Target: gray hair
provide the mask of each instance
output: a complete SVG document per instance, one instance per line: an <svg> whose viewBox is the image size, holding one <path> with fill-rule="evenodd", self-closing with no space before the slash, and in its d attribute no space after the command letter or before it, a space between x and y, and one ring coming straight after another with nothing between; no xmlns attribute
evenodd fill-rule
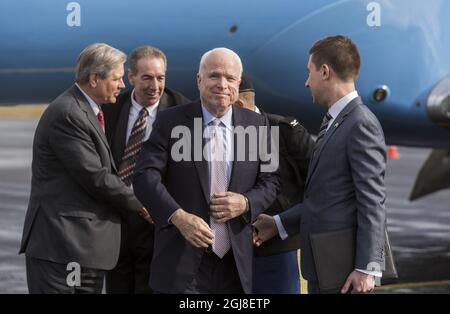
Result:
<svg viewBox="0 0 450 314"><path fill-rule="evenodd" d="M134 74L138 73L137 64L140 59L147 57L162 59L164 63L166 70L167 68L167 59L164 53L159 49L158 48L146 45L141 47L136 48L130 53L128 61L129 61L129 65L128 67L130 72Z"/></svg>
<svg viewBox="0 0 450 314"><path fill-rule="evenodd" d="M97 73L101 79L106 79L113 68L121 64L124 64L126 60L126 54L115 48L103 43L96 43L88 46L81 52L78 58L76 68L76 82L81 83L85 83L89 81L89 75L93 73Z"/></svg>
<svg viewBox="0 0 450 314"><path fill-rule="evenodd" d="M213 53L221 52L225 52L230 55L231 55L237 60L239 68L240 68L240 76L242 76L243 68L242 62L238 54L231 50L227 48L222 47L220 48L215 48L204 53L202 57L201 58L199 66L199 73L201 73L204 67L204 64L207 58Z"/></svg>

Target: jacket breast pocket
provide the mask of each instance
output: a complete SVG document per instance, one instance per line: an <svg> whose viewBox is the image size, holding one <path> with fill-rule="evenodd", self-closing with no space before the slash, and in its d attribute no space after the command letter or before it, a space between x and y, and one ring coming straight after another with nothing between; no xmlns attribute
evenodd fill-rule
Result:
<svg viewBox="0 0 450 314"><path fill-rule="evenodd" d="M82 218L92 220L96 219L96 217L95 213L88 211L82 209L77 207L76 207L69 206L64 208L60 211L59 215L63 217L80 218Z"/></svg>

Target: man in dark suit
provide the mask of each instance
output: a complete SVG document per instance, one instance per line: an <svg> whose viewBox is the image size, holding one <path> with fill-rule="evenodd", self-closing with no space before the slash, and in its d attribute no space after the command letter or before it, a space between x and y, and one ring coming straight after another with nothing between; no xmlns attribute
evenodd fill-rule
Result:
<svg viewBox="0 0 450 314"><path fill-rule="evenodd" d="M252 274L253 254L251 221L274 201L279 187L277 174L252 148L250 144L265 140L262 135L243 142L245 136L234 131L232 127L249 128L256 132L257 128L265 126L265 118L255 113L231 105L237 100L242 68L242 64L237 54L227 48L218 48L205 53L201 59L197 81L201 101L167 109L159 114L152 133L140 156L133 185L137 197L154 210L155 232L155 242L150 279L152 289L162 293L250 293L252 289ZM251 159L242 155L256 157Z"/></svg>
<svg viewBox="0 0 450 314"><path fill-rule="evenodd" d="M356 46L348 37L334 36L317 41L309 51L310 55L308 65L309 76L305 84L311 91L314 102L328 107L328 111L322 123L315 145L312 159L309 167L303 203L277 216L262 215L255 224L258 231L254 238L256 246L277 233L283 238L300 231L302 256L301 261L301 272L308 281L308 289L310 293L320 293L317 272L314 259L310 241L310 235L351 228L355 228L356 244L354 267L341 289L327 292L346 293L350 290L354 293L365 293L374 290L375 277L381 277L384 263L385 221L386 223L384 178L386 163L386 148L382 129L375 115L365 106L355 90L355 82L360 66L360 56Z"/></svg>
<svg viewBox="0 0 450 314"><path fill-rule="evenodd" d="M165 87L167 60L165 54L159 49L148 45L134 49L130 54L128 60L128 77L133 88L121 94L114 106L108 105L104 106L106 133L115 163L119 168L119 175L127 185L131 185L136 159L140 152L143 142L149 138L153 124L159 111L172 106L189 102L182 94ZM153 251L153 240L154 226L133 213L127 212L121 212L121 247L119 260L115 268L106 273L106 293L152 293L149 285L150 267Z"/></svg>
<svg viewBox="0 0 450 314"><path fill-rule="evenodd" d="M118 210L128 211L136 215L140 214L149 219L148 213L134 196L133 191L124 184L116 174L116 169L104 131L104 119L99 104L106 103L114 103L124 85L122 80L126 56L120 51L105 44L93 44L84 49L79 56L76 68L76 83L52 102L43 114L36 129L33 146L32 179L30 200L25 220L20 253L26 254L28 288L30 293L102 293L104 270L114 268L119 255L120 239L120 221Z"/></svg>
<svg viewBox="0 0 450 314"><path fill-rule="evenodd" d="M303 200L304 189L309 163L314 145L314 141L306 129L294 117L285 117L265 112L255 104L255 92L251 78L245 74L242 78L239 90L239 98L236 104L243 108L262 114L268 121L271 126L279 127L279 170L281 190L275 201L264 213L268 215L278 214L290 208ZM297 251L300 247L300 236L296 235L283 240L278 237L271 239L255 249L255 259L253 281L253 293L262 293L271 294L275 293L292 294L300 294L300 278Z"/></svg>

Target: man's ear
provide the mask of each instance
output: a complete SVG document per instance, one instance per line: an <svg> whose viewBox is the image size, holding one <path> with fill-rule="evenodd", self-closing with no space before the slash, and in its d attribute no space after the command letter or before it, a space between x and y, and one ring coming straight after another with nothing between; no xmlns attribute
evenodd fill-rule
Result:
<svg viewBox="0 0 450 314"><path fill-rule="evenodd" d="M326 80L330 78L330 73L331 69L327 64L323 64L321 67L321 75L323 80Z"/></svg>
<svg viewBox="0 0 450 314"><path fill-rule="evenodd" d="M96 73L91 73L89 76L89 84L91 88L96 88L97 86L98 78L98 74Z"/></svg>
<svg viewBox="0 0 450 314"><path fill-rule="evenodd" d="M197 86L199 87L200 86L201 78L200 73L197 73Z"/></svg>
<svg viewBox="0 0 450 314"><path fill-rule="evenodd" d="M245 108L245 104L243 100L240 98L238 98L235 103L235 105L239 106L241 108Z"/></svg>
<svg viewBox="0 0 450 314"><path fill-rule="evenodd" d="M134 86L134 77L133 73L129 70L128 71L128 79L131 85Z"/></svg>

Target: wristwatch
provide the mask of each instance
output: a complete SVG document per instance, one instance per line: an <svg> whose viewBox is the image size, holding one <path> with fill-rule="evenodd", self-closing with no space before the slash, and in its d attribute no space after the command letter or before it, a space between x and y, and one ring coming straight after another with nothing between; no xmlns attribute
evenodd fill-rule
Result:
<svg viewBox="0 0 450 314"><path fill-rule="evenodd" d="M247 197L245 195L244 197L246 204L245 210L244 213L246 213L250 210L249 206L249 202Z"/></svg>

